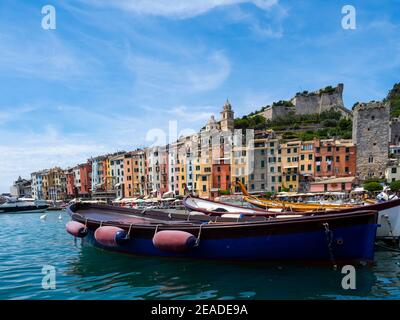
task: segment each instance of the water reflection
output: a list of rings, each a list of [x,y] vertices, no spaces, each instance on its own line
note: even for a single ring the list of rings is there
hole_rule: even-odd
[[[322,298],[329,299],[337,297],[368,297],[377,280],[371,267],[357,268],[356,290],[344,290],[341,286],[341,282],[344,275],[339,270],[335,271],[328,267],[282,266],[275,266],[257,263],[236,263],[201,261],[197,260],[154,258],[134,256],[112,253],[88,246],[83,246],[79,257],[68,266],[68,274],[78,276],[74,287],[80,291],[96,291],[97,295],[104,293],[108,298],[179,299],[315,299]]]

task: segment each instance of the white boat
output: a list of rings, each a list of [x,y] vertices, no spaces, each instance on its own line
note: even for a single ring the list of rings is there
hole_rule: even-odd
[[[49,205],[41,202],[34,201],[27,201],[19,200],[8,198],[6,202],[0,205],[0,214],[3,213],[40,213],[44,212],[48,209]]]

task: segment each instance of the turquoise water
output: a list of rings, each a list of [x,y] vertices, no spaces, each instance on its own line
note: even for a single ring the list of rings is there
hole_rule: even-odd
[[[46,220],[40,220],[40,214],[0,215],[0,299],[361,299],[369,298],[378,299],[400,299],[400,253],[381,251],[376,252],[377,266],[357,268],[356,290],[344,290],[341,286],[342,274],[327,267],[313,267],[219,262],[163,259],[131,256],[112,253],[81,244],[80,240],[76,241],[66,233],[64,227],[69,218],[65,213],[61,212],[62,220],[59,219],[60,212],[48,212]],[[46,290],[42,288],[42,268],[45,264],[54,266],[56,271],[56,290]]]

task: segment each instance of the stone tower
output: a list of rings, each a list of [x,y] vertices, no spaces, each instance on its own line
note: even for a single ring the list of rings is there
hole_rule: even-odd
[[[357,160],[356,167],[357,177],[362,180],[374,177],[383,179],[388,158],[390,135],[389,122],[390,124],[390,106],[388,103],[372,101],[368,103],[357,103],[353,108],[353,141],[356,145],[357,149]]]
[[[222,131],[233,131],[234,129],[234,112],[232,111],[232,107],[228,100],[227,100],[223,107],[223,111],[221,113],[221,117],[220,126]]]

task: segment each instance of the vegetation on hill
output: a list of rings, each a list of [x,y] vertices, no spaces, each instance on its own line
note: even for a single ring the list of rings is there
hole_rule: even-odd
[[[272,120],[266,120],[263,116],[257,115],[252,116],[248,115],[238,119],[235,119],[235,129],[272,129],[278,132],[282,132],[284,139],[292,139],[311,140],[314,138],[324,139],[336,137],[340,137],[344,139],[350,139],[352,134],[352,121],[343,116],[340,112],[333,109],[331,109],[317,114],[309,114],[299,115],[291,112],[285,116],[277,117]]]
[[[272,129],[277,132],[282,131],[284,139],[292,139],[311,140],[314,138],[326,139],[324,138],[340,137],[346,139],[350,139],[352,135],[352,121],[342,116],[342,114],[334,109],[330,109],[319,114],[312,114],[298,115],[292,112],[285,116],[276,117],[272,120],[266,120],[263,116],[257,115],[252,116],[250,115],[235,119],[235,128],[240,129],[245,129],[249,128],[258,129]]]
[[[389,92],[387,98],[386,96],[386,101],[389,101],[391,106],[391,116],[394,117],[399,117],[400,115],[400,83],[396,83],[393,87]]]
[[[334,109],[329,109],[331,110],[324,111],[319,114],[315,114],[297,115],[293,113],[283,117],[276,117],[275,119],[267,121],[267,127],[271,128],[276,131],[285,131],[283,135],[283,139],[290,139],[297,138],[303,140],[312,140],[313,138],[326,139],[324,138],[340,137],[346,139],[350,139],[352,135],[352,120],[342,116],[342,114]]]

